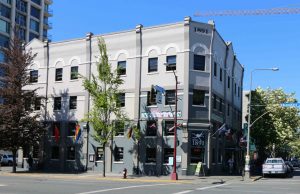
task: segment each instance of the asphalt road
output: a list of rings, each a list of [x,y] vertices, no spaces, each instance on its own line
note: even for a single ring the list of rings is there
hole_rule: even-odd
[[[95,194],[99,193],[112,194],[191,194],[202,193],[213,194],[218,193],[227,194],[255,193],[266,194],[300,194],[300,170],[296,171],[293,177],[286,178],[270,177],[261,179],[257,181],[243,181],[237,180],[227,181],[223,183],[219,182],[212,182],[199,180],[195,182],[183,181],[179,183],[163,180],[152,181],[142,180],[109,180],[85,178],[72,178],[72,176],[65,178],[50,177],[44,176],[39,177],[28,175],[24,175],[20,176],[16,175],[0,175],[0,194]]]

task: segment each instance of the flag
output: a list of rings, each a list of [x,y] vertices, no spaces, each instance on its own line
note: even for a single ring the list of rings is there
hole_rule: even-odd
[[[225,122],[216,132],[220,133],[218,134],[220,135],[225,132],[227,131]]]
[[[59,136],[60,136],[59,132],[59,128],[55,125],[54,130],[55,141],[58,142],[59,140]]]
[[[131,127],[128,129],[127,138],[130,139],[132,137],[133,127]]]
[[[156,91],[162,93],[160,94],[164,94],[165,93],[165,89],[164,88],[157,85],[155,85],[154,88]]]
[[[81,135],[81,129],[79,124],[76,125],[75,136],[74,137],[75,143],[77,143]]]
[[[148,127],[150,128],[156,128],[156,123],[155,122]]]
[[[175,126],[176,125],[172,126],[173,127],[169,128],[169,132],[170,131],[174,130]],[[177,127],[181,127],[183,125],[181,123],[177,123]]]

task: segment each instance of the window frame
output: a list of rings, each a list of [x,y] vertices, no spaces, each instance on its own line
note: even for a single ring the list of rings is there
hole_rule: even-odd
[[[118,96],[119,103],[118,101],[120,107],[125,107],[126,103],[126,93],[119,93]]]
[[[202,55],[194,54],[194,60],[193,69],[199,71],[205,71],[206,69],[206,59],[205,55]],[[195,60],[198,59],[198,61]]]
[[[166,90],[165,93],[165,105],[175,105],[176,103],[176,91],[174,90]]]
[[[126,75],[127,61],[118,61],[117,67],[118,69],[118,75]]]
[[[114,148],[114,162],[124,162],[124,147],[120,147],[116,146]]]
[[[148,163],[156,163],[157,159],[156,161],[156,148],[151,148],[147,147],[146,149],[146,153],[145,162]]]
[[[55,71],[55,81],[62,81],[63,79],[63,68],[56,68]]]
[[[78,78],[79,67],[77,66],[71,66],[70,73],[70,80],[77,80]]]
[[[176,71],[177,61],[177,56],[175,55],[170,55],[166,57],[166,63],[167,63],[166,67],[166,71]],[[173,58],[175,58],[175,62],[169,61]]]
[[[30,73],[29,78],[29,82],[32,83],[38,83],[38,70],[31,70]]]
[[[174,120],[165,120],[164,123],[164,135],[167,136],[174,136],[174,130],[175,132],[174,128],[175,130],[174,124]],[[173,126],[173,130],[170,131],[169,129],[172,128]]]
[[[77,96],[70,96],[69,99],[69,110],[76,110],[77,108]]]
[[[158,72],[158,57],[151,57],[153,58],[148,58],[148,73]],[[155,62],[157,63],[154,63]]]
[[[62,97],[54,97],[53,110],[56,111],[60,111],[62,107]]]
[[[157,125],[157,121],[155,120],[147,120],[146,123],[146,131],[145,135],[148,137],[156,137],[157,135],[157,129],[158,131]]]
[[[193,89],[193,105],[200,106],[204,106],[205,104],[205,95],[206,91],[204,90]]]

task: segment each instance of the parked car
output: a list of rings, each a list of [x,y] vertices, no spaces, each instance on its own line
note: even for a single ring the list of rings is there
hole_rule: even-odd
[[[286,175],[287,177],[288,172],[288,168],[283,159],[281,158],[267,158],[264,164],[263,165],[263,176],[267,175],[276,174]]]
[[[288,173],[290,173],[294,171],[294,169],[293,165],[291,161],[285,161],[285,165],[286,164],[288,169]]]
[[[13,155],[6,154],[2,154],[1,157],[1,165],[7,165],[12,166],[13,162]]]
[[[299,165],[299,160],[298,159],[295,159],[291,160],[291,162],[294,168],[295,167],[299,167],[300,163]]]

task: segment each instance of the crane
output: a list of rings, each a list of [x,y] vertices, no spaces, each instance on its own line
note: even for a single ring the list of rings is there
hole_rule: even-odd
[[[198,12],[193,15],[196,17],[200,17],[219,16],[232,16],[239,15],[243,16],[256,15],[268,15],[291,14],[300,14],[300,8],[293,8],[284,7],[280,8],[263,9],[249,10],[230,10],[216,11],[212,11],[204,12],[202,13]]]

